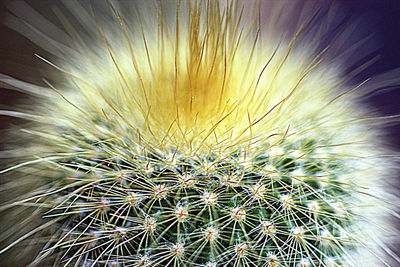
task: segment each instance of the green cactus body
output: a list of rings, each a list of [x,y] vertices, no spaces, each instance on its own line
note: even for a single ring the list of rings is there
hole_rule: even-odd
[[[283,38],[278,29],[271,29],[280,10],[277,3],[270,11],[266,31],[260,31],[260,16],[253,21],[246,17],[247,7],[235,2],[162,2],[158,4],[110,2],[100,9],[92,8],[93,16],[77,2],[65,2],[66,7],[75,12],[76,18],[92,36],[90,42],[74,43],[75,48],[61,51],[65,61],[50,64],[62,72],[67,82],[56,86],[47,81],[48,88],[40,88],[41,103],[32,113],[37,122],[26,131],[35,138],[20,158],[27,158],[27,162],[5,169],[2,173],[31,177],[33,190],[2,206],[2,210],[32,211],[32,216],[4,235],[15,239],[1,249],[1,254],[15,250],[19,242],[33,249],[28,255],[31,265],[80,266],[298,266],[376,266],[385,261],[381,255],[385,238],[380,229],[390,234],[396,233],[384,217],[388,212],[380,198],[388,195],[382,191],[383,177],[390,174],[391,160],[377,156],[386,150],[379,148],[378,131],[369,125],[370,119],[357,103],[357,96],[350,93],[364,84],[351,88],[344,86],[344,79],[333,63],[324,61],[325,49],[318,50],[314,42],[298,41],[309,26],[306,19],[291,39]],[[40,222],[34,229],[25,226],[34,223],[34,218]],[[16,80],[2,78],[7,84],[16,85]],[[29,91],[30,85],[20,83],[19,87]],[[87,36],[76,34],[75,39],[82,41]],[[126,12],[118,4],[131,7]]]
[[[211,266],[220,264],[239,266],[253,264],[257,266],[310,266],[322,263],[332,265],[341,261],[344,253],[351,253],[355,246],[351,237],[342,236],[345,229],[351,225],[351,219],[346,214],[346,209],[339,205],[349,205],[352,200],[350,192],[356,186],[341,184],[337,176],[343,174],[341,162],[332,155],[320,159],[317,152],[320,148],[316,142],[311,140],[298,140],[294,145],[283,138],[277,145],[261,145],[251,152],[246,148],[223,153],[223,157],[211,153],[187,155],[177,150],[161,151],[146,145],[139,146],[127,140],[106,142],[104,136],[91,140],[75,135],[83,145],[82,150],[99,151],[94,155],[78,157],[74,156],[59,164],[66,167],[65,177],[73,177],[77,184],[57,193],[57,197],[62,196],[62,202],[50,212],[49,216],[58,218],[67,213],[66,218],[56,223],[63,230],[55,240],[62,239],[66,232],[71,231],[61,250],[68,251],[69,261],[74,264],[79,261],[104,263],[117,262],[142,266],[194,265]]]

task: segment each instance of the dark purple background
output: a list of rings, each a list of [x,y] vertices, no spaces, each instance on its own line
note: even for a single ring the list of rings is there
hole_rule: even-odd
[[[374,54],[379,55],[381,59],[367,69],[357,77],[359,82],[374,75],[400,67],[400,0],[343,0],[338,2],[344,7],[347,12],[355,17],[364,16],[365,22],[361,27],[371,32],[375,33],[374,38],[376,38],[380,47]],[[400,85],[386,93],[374,96],[369,102],[379,110],[382,114],[387,115],[400,114]],[[388,132],[389,143],[396,148],[397,151],[400,151],[400,123],[397,123],[389,127],[390,132]]]
[[[360,27],[367,32],[375,33],[374,37],[381,46],[374,54],[380,54],[381,59],[355,78],[354,82],[356,82],[385,71],[400,67],[400,0],[344,0],[340,1],[335,1],[334,5],[338,6],[347,17],[352,17],[357,18],[362,17],[364,22]],[[49,66],[33,55],[37,53],[46,57],[49,54],[30,42],[29,40],[3,25],[1,21],[4,21],[7,11],[6,6],[9,0],[0,0],[0,72],[27,81],[42,84],[41,78],[46,76],[45,72],[49,70]],[[380,95],[374,97],[370,102],[383,114],[400,114],[400,87]],[[25,95],[7,90],[0,90],[0,110],[9,107],[13,107],[24,101],[21,101]],[[57,0],[27,0],[27,2],[38,11],[51,19],[55,17],[51,10],[51,5],[57,5]],[[400,123],[390,127],[390,132],[388,136],[389,143],[400,151]],[[12,119],[0,116],[0,144],[2,143],[1,134],[9,123],[13,124],[18,123],[19,119],[12,118]],[[329,4],[329,0],[325,1]]]

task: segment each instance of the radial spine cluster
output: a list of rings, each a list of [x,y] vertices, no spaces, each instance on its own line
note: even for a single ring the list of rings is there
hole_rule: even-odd
[[[318,152],[321,148],[312,140],[299,140],[295,143],[290,143],[284,138],[274,146],[263,145],[254,151],[244,148],[219,155],[212,153],[198,154],[191,156],[176,150],[166,153],[155,148],[131,143],[127,140],[98,142],[81,139],[82,149],[99,152],[87,156],[73,157],[57,163],[67,168],[68,172],[59,178],[72,177],[73,182],[66,189],[53,194],[60,203],[50,211],[48,216],[60,219],[56,223],[62,230],[56,240],[63,240],[63,246],[54,248],[67,254],[69,263],[83,262],[87,264],[94,262],[98,264],[112,262],[142,266],[196,265],[209,266],[244,266],[249,265],[264,266],[313,266],[310,264],[339,264],[343,259],[343,254],[353,251],[352,238],[343,234],[352,222],[341,205],[352,199],[350,192],[355,188],[350,185],[341,185],[336,176],[343,174],[340,160],[331,155],[324,159],[318,158]]]

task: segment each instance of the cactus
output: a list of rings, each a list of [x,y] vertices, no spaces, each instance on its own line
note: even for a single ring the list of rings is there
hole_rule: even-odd
[[[58,46],[63,60],[57,63],[41,58],[61,72],[67,81],[56,85],[46,80],[48,88],[41,88],[2,77],[4,82],[37,95],[40,99],[31,114],[17,115],[36,121],[26,132],[35,138],[18,158],[27,160],[0,172],[18,175],[29,184],[19,197],[2,205],[2,210],[14,212],[15,226],[4,232],[3,238],[14,238],[0,249],[2,254],[25,247],[31,265],[82,266],[359,266],[380,266],[384,263],[385,234],[396,234],[385,217],[390,211],[380,198],[389,196],[381,188],[385,176],[390,176],[391,160],[377,156],[384,152],[376,138],[379,133],[351,92],[366,85],[347,88],[338,69],[323,60],[325,51],[316,49],[313,43],[296,44],[307,29],[307,19],[290,39],[282,38],[276,30],[260,31],[259,15],[252,23],[240,3],[188,2],[174,4],[163,2],[156,4],[130,2],[134,19],[128,17],[115,1],[102,8],[92,7],[92,19],[85,21],[90,12],[76,2],[65,2],[66,6],[75,12],[77,20],[87,27],[93,40],[75,43],[75,48]],[[85,38],[77,34],[77,42]]]

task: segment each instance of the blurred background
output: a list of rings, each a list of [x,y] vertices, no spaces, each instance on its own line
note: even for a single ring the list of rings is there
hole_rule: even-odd
[[[378,55],[380,59],[354,78],[352,83],[361,82],[367,78],[386,71],[400,67],[400,0],[342,0],[332,2],[340,11],[340,15],[349,20],[362,19],[359,28],[368,34],[373,33],[374,41],[377,45],[376,50],[365,59],[365,61]],[[33,43],[27,38],[4,25],[10,12],[6,7],[19,0],[0,0],[0,73],[33,83],[43,85],[42,77],[50,78],[45,74],[53,69],[33,54],[38,54],[46,58],[51,58],[50,54]],[[368,100],[370,105],[374,106],[382,115],[400,114],[400,85],[399,87],[382,90],[381,94],[375,95]],[[25,0],[33,9],[53,21],[58,21],[53,11],[54,7],[62,6],[59,0]],[[14,107],[21,103],[27,103],[25,94],[7,90],[0,90],[0,110]],[[389,126],[388,141],[396,150],[400,151],[400,123]],[[9,124],[19,124],[19,119],[0,116],[0,145],[2,141],[2,134]],[[308,3],[315,0],[304,0]],[[268,0],[273,2],[279,0]],[[325,3],[330,4],[330,0]],[[320,2],[325,0],[317,0]]]

